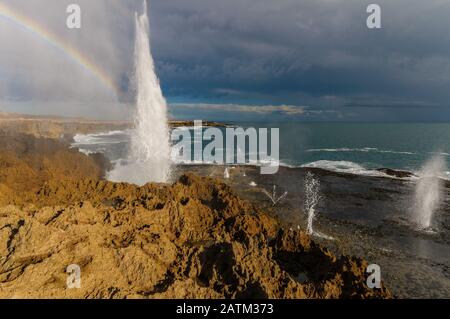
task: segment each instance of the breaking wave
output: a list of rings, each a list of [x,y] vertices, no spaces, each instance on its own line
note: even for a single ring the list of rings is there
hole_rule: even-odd
[[[318,168],[330,171],[358,175],[370,176],[381,177],[393,177],[377,170],[371,169],[366,168],[359,164],[353,162],[347,161],[338,161],[321,160],[301,165],[300,167],[307,168]]]
[[[129,143],[133,129],[90,134],[78,134],[74,136],[74,141],[71,147],[77,147],[82,152],[88,155],[94,153],[104,153],[114,147],[123,147]],[[376,169],[384,166],[368,168],[359,163],[343,160],[320,160],[306,163],[302,163],[295,159],[280,159],[279,166],[282,167],[297,168],[301,167],[306,168],[318,168],[335,172],[375,177],[379,177],[398,178]],[[412,155],[417,153],[389,150],[382,150],[375,148],[366,147],[364,148],[322,148],[308,149],[307,152],[371,152],[401,154]],[[175,164],[182,165],[218,165],[222,164],[212,161],[185,161],[175,154],[181,150],[172,144],[170,160]],[[259,160],[257,162],[247,159],[247,163],[238,165],[244,165],[257,166],[271,163]],[[441,172],[439,177],[442,179],[450,180],[450,172]],[[441,152],[432,154],[440,154],[444,156],[450,156],[450,153],[444,153]],[[124,159],[113,156],[112,160],[124,161]],[[417,178],[413,176],[410,178],[402,178],[413,180]],[[219,150],[226,153],[226,147]],[[191,130],[190,126],[182,129]],[[419,171],[411,171],[417,175]]]
[[[74,143],[72,143],[72,146],[75,147],[83,145],[111,144],[115,144],[125,142],[129,139],[129,130],[122,131],[112,131],[99,133],[85,134],[77,134],[73,137]]]
[[[343,147],[345,148],[325,148],[309,149],[305,151],[308,152],[366,152],[387,153],[398,154],[411,155],[415,155],[416,153],[404,151],[386,150],[381,150],[377,148],[366,147],[364,148],[349,148]]]

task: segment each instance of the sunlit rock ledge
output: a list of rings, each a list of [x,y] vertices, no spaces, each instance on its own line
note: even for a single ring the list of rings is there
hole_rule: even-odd
[[[147,184],[141,187],[124,183],[113,183],[101,179],[106,165],[101,158],[87,156],[69,148],[63,142],[20,134],[1,136],[0,144],[0,298],[7,298],[389,298],[392,294],[386,289],[368,289],[366,282],[367,262],[362,259],[346,256],[338,256],[315,242],[303,231],[285,228],[276,218],[262,210],[252,202],[239,198],[230,187],[219,180],[185,173],[172,184]],[[77,265],[80,269],[81,281],[80,288],[67,289],[68,265]]]

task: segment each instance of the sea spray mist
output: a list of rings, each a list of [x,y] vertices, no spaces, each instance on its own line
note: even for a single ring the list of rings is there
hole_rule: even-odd
[[[131,144],[128,161],[124,164],[117,165],[113,171],[109,173],[109,179],[115,181],[125,181],[140,185],[150,182],[167,182],[170,172],[170,153],[169,132],[167,114],[167,104],[162,92],[155,70],[154,61],[151,54],[150,45],[150,29],[146,1],[145,1],[142,15],[136,14],[135,19],[136,29],[135,52],[135,66],[136,104],[135,127],[131,136]]]
[[[446,168],[446,164],[444,158],[440,155],[435,155],[423,165],[419,172],[419,178],[416,184],[414,197],[413,222],[418,225],[420,229],[426,229],[432,227],[433,216],[440,204],[442,197],[442,180],[439,176]]]
[[[316,215],[316,208],[319,203],[322,199],[320,192],[320,181],[315,175],[307,171],[305,179],[305,210],[307,214],[307,232],[309,235],[319,237],[328,240],[334,240],[334,238],[318,231],[313,229],[313,225],[314,219]]]
[[[305,179],[305,208],[308,217],[307,222],[307,232],[310,236],[314,233],[313,226],[313,219],[314,221],[316,207],[319,202],[320,198],[319,192],[320,188],[320,183],[318,179],[311,173],[307,172]]]

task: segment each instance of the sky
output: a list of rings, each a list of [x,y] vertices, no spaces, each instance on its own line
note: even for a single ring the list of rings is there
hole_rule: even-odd
[[[393,121],[450,121],[450,18],[450,0],[226,0],[150,0],[149,7],[152,51],[163,92],[169,104],[170,116],[177,118],[215,120]],[[115,93],[88,70],[75,63],[68,55],[17,23],[0,15],[0,110],[106,118],[121,118],[133,116],[133,75],[134,13],[142,8],[141,0],[0,0],[0,5],[5,4],[27,18],[37,22],[67,45],[82,53],[116,85]],[[78,3],[82,10],[82,29],[71,30],[66,27],[66,6],[72,3]],[[367,29],[367,5],[374,2],[381,7],[381,29]]]

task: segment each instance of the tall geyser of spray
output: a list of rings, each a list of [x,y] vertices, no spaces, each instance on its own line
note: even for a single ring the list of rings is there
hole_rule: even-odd
[[[314,230],[313,226],[314,220],[316,213],[316,208],[322,199],[320,195],[320,183],[319,179],[314,176],[311,172],[307,172],[305,179],[305,208],[307,215],[307,233],[312,236],[316,236],[328,240],[333,240],[334,238],[318,231]]]
[[[117,167],[108,175],[110,179],[116,181],[124,181],[142,185],[148,182],[166,182],[169,177],[170,171],[170,153],[169,132],[167,116],[167,104],[162,92],[159,81],[155,72],[154,61],[151,54],[150,45],[150,32],[149,19],[147,13],[147,2],[144,0],[143,13],[135,15],[136,32],[135,49],[135,82],[137,95],[136,100],[135,128],[131,137],[131,145],[129,161],[126,165]]]
[[[313,219],[314,221],[316,207],[320,201],[320,197],[319,193],[320,189],[320,183],[318,179],[311,173],[307,172],[305,180],[305,209],[307,213],[308,217],[307,224],[307,232],[310,236],[314,234],[313,225]]]
[[[135,69],[137,96],[136,102],[137,110],[135,121],[135,133],[132,139],[132,156],[138,161],[144,163],[143,178],[148,181],[163,182],[167,180],[170,170],[170,154],[169,133],[167,115],[167,104],[160,87],[159,81],[156,75],[154,63],[150,49],[150,32],[149,21],[147,13],[147,2],[144,0],[144,11],[142,15],[136,15]]]
[[[433,157],[424,164],[419,173],[419,179],[417,182],[415,189],[415,206],[413,212],[413,220],[421,229],[425,229],[431,227],[434,213],[439,206],[442,198],[442,184],[441,186],[442,181],[439,176],[446,168],[446,163],[441,155]]]

